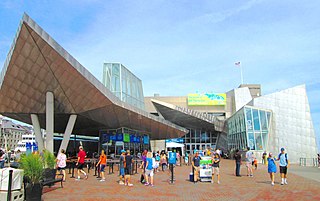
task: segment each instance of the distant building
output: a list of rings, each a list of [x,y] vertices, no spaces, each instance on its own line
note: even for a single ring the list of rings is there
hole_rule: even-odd
[[[2,148],[6,148],[12,150],[16,147],[19,141],[22,140],[22,135],[30,133],[30,130],[23,126],[14,123],[10,120],[4,119],[1,121],[0,122],[1,123],[0,130],[1,128],[0,137],[0,147]]]
[[[123,64],[119,63],[104,63],[103,68],[103,84],[116,96],[122,101],[127,103],[140,109],[145,110],[143,91],[142,84],[141,80],[126,68]]]

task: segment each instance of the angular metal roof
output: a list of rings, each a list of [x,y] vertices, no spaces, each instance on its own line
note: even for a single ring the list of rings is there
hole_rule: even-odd
[[[222,121],[213,116],[207,116],[206,114],[185,108],[181,107],[171,104],[160,101],[159,100],[151,99],[152,102],[158,112],[167,120],[181,126],[188,128],[200,128],[205,129],[211,131],[217,131],[221,132],[223,131],[224,121]]]
[[[149,132],[152,139],[159,139],[179,137],[185,134],[187,130],[161,118],[155,116],[121,101],[115,96],[99,81],[28,16],[25,13],[18,30],[11,48],[9,52],[0,76],[0,113],[6,116],[26,123],[31,124],[30,114],[38,114],[41,128],[45,128],[45,112],[46,92],[49,91],[53,92],[55,99],[54,103],[55,121],[55,132],[64,132],[70,114],[77,114],[78,116],[73,132],[75,134],[98,135],[99,129],[126,127],[138,130]]]

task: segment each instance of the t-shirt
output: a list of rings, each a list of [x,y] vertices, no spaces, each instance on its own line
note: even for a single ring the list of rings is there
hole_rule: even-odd
[[[58,153],[60,154],[57,156],[58,161],[57,162],[58,167],[62,168],[66,167],[66,155],[62,153]]]
[[[126,157],[125,155],[126,165],[127,168],[131,168],[132,160],[132,156],[131,155],[127,155]]]
[[[193,158],[194,166],[199,167],[200,165],[200,158],[201,160],[200,156],[197,156],[196,158],[196,156]]]
[[[284,167],[288,165],[287,160],[287,154],[286,153],[284,154],[280,153],[279,156],[278,161],[279,159],[279,166],[280,166]]]
[[[219,167],[220,159],[221,158],[213,158],[212,168],[213,167]]]
[[[240,153],[236,153],[234,156],[234,160],[235,159],[237,163],[241,162],[241,154]]]
[[[247,151],[246,154],[246,162],[252,162],[253,161],[253,157],[251,156],[253,156],[253,152],[251,151]]]
[[[148,164],[149,165],[145,168],[148,170],[152,170],[153,168],[153,162],[152,158],[146,158],[146,160]]]
[[[124,156],[122,154],[120,157],[120,168],[124,168]]]
[[[83,151],[79,151],[78,156],[80,159],[79,158],[79,163],[84,163],[84,162],[86,155],[85,151],[81,150]]]
[[[100,156],[100,164],[105,165],[106,165],[106,162],[107,158],[105,154],[104,154]]]

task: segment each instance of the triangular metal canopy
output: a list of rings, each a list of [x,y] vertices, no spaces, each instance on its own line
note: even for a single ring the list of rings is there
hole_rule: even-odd
[[[73,134],[80,134],[97,136],[100,129],[108,129],[113,128],[126,127],[150,133],[150,139],[160,139],[180,137],[186,134],[187,130],[161,118],[155,116],[121,101],[115,96],[99,81],[27,15],[24,14],[1,73],[0,78],[0,113],[6,116],[26,123],[31,124],[30,114],[36,114],[39,116],[40,126],[45,129],[45,110],[46,92],[50,91],[54,94],[55,132],[64,132],[70,113],[79,115],[73,130]]]

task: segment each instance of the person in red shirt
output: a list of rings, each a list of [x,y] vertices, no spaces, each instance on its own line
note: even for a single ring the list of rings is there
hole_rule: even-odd
[[[80,172],[84,174],[85,175],[85,179],[88,179],[88,175],[83,169],[86,156],[86,152],[84,151],[82,146],[79,147],[78,159],[76,164],[77,166],[77,174],[78,176],[76,180],[80,180]]]

